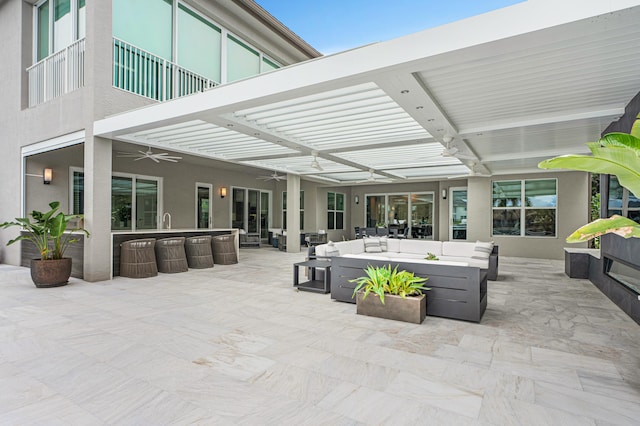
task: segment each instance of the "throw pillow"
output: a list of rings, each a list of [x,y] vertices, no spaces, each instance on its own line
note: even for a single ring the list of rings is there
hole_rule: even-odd
[[[377,237],[368,237],[364,239],[364,242],[365,252],[372,253],[381,253],[382,251],[380,244],[380,239]]]
[[[384,236],[379,238],[380,241],[380,245],[382,252],[386,252],[388,251],[388,247],[387,240],[388,242],[388,237]]]
[[[477,241],[474,248],[474,253],[472,256],[473,259],[480,259],[485,260],[489,258],[493,249],[494,242],[485,242]]]

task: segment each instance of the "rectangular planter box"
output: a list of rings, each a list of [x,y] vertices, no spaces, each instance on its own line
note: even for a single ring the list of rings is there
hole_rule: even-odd
[[[420,324],[422,323],[426,316],[426,295],[409,297],[404,299],[399,296],[386,294],[384,299],[386,304],[381,303],[379,297],[371,293],[363,300],[363,292],[356,293],[357,314]]]

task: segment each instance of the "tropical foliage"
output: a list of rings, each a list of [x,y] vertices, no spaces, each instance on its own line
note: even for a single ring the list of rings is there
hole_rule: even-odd
[[[39,250],[42,260],[59,259],[63,258],[64,253],[69,244],[79,241],[72,233],[65,233],[71,220],[81,219],[83,215],[66,215],[58,210],[61,202],[55,201],[49,204],[50,210],[44,213],[35,210],[30,214],[31,218],[15,218],[15,221],[8,221],[0,224],[0,228],[8,228],[14,226],[22,227],[27,233],[7,242],[7,246],[19,241],[26,240],[33,242]],[[90,233],[81,227],[70,229],[71,232],[82,232],[88,237]]]
[[[604,136],[597,142],[586,143],[593,155],[566,155],[543,161],[539,164],[539,168],[548,169],[563,168],[603,174],[611,174],[617,176],[619,183],[634,194],[640,197],[640,116],[639,114],[630,134],[622,133],[610,133]],[[640,224],[630,219],[615,214],[612,218],[598,219],[578,229],[567,238],[568,243],[583,242],[607,233],[614,233],[625,238],[640,238]]]
[[[378,296],[383,305],[385,294],[397,295],[403,298],[420,295],[425,291],[430,289],[421,285],[429,279],[415,276],[413,272],[409,272],[405,270],[399,271],[397,265],[393,270],[390,265],[379,267],[374,267],[370,265],[365,269],[366,276],[360,277],[349,281],[357,283],[352,297],[355,297],[356,293],[361,290],[364,292],[363,300],[372,292]]]

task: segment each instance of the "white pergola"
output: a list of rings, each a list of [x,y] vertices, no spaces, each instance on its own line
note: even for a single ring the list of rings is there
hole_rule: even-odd
[[[518,174],[538,171],[537,162],[556,155],[587,152],[585,142],[596,140],[605,127],[624,113],[624,107],[640,88],[640,0],[531,0],[507,8],[395,39],[304,62],[262,75],[210,89],[205,92],[117,115],[96,122],[93,129],[96,136],[296,175],[304,179],[336,185],[351,185],[364,181],[403,182],[437,180],[453,176]],[[455,156],[442,155],[448,141]]]

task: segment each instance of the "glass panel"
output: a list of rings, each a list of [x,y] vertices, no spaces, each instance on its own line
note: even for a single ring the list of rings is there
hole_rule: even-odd
[[[549,180],[531,180],[525,181],[525,207],[556,207],[557,203],[556,186],[556,179],[551,179]]]
[[[55,0],[54,7],[54,32],[53,36],[54,46],[54,53],[70,45],[73,41],[73,34],[71,17],[70,0]]]
[[[84,214],[84,172],[73,171],[73,209],[72,214]]]
[[[304,191],[300,191],[300,209],[303,210],[304,210]]]
[[[300,213],[300,230],[303,230],[304,228],[304,211],[301,210]]]
[[[377,196],[366,196],[366,222],[365,227],[376,227],[376,225],[384,226],[386,222],[385,219],[385,196],[381,195]]]
[[[344,211],[344,199],[345,195],[341,193],[336,193],[335,197],[336,203],[336,210],[340,211]]]
[[[336,210],[336,194],[332,192],[328,192],[328,196],[327,207],[328,210]]]
[[[241,188],[233,188],[232,207],[232,228],[244,229],[244,214],[245,190]]]
[[[618,261],[607,258],[605,258],[606,274],[610,276],[622,284],[634,291],[635,293],[640,294],[640,271]]]
[[[248,190],[248,223],[247,232],[252,233],[258,232],[258,209],[259,191],[253,190]]]
[[[132,225],[131,221],[132,215],[132,178],[116,177],[112,177],[112,198],[111,202],[112,216],[112,230],[132,230]]]
[[[389,207],[388,222],[386,223],[393,224],[406,225],[408,222],[408,195],[389,195]]]
[[[451,235],[452,239],[465,240],[467,239],[467,217],[468,213],[467,206],[467,190],[452,190],[451,198],[452,196],[452,228]]]
[[[205,187],[199,186],[197,190],[197,228],[209,228],[210,201],[211,196],[209,187]]]
[[[260,73],[260,60],[259,53],[249,47],[237,39],[232,36],[228,36],[227,45],[227,82],[230,82],[256,75]]]
[[[544,236],[555,237],[555,223],[556,209],[526,209],[525,226],[525,235],[530,236]]]
[[[158,182],[154,180],[136,179],[136,229],[157,229],[157,222],[158,192]]]
[[[329,211],[327,215],[327,225],[329,230],[331,230],[335,229],[335,212],[331,211]]]
[[[83,39],[86,35],[86,13],[85,0],[80,0],[78,4],[78,24],[77,35],[78,39]]]
[[[262,192],[261,194],[260,209],[261,213],[260,218],[260,234],[262,239],[268,239],[269,225],[269,204],[270,206],[269,197],[270,194],[266,192]]]
[[[284,229],[286,229],[287,225],[287,215],[286,211],[283,211],[283,220],[281,228]]]
[[[609,193],[608,208],[611,216],[611,210],[621,210],[623,206],[623,202],[624,188],[620,185],[618,180],[616,176],[610,176],[609,183]],[[621,214],[620,212],[615,214]]]
[[[262,67],[262,71],[263,73],[271,71],[280,68],[280,66],[274,62],[266,58],[263,58]]]
[[[172,0],[113,0],[112,25],[113,36],[165,59],[172,60]]]
[[[182,5],[179,5],[178,16],[178,64],[183,67],[217,82],[221,82],[221,30],[206,20]]]
[[[520,217],[521,211],[518,209],[502,209],[500,210],[493,210],[493,235],[520,235]]]
[[[517,207],[521,206],[521,181],[503,181],[499,182],[493,182],[493,207]]]
[[[47,1],[39,7],[37,13],[38,17],[37,52],[37,61],[41,60],[48,56],[49,52],[49,2]]]
[[[287,194],[286,190],[283,194],[282,201],[283,199],[283,204],[282,206],[283,210],[286,210],[287,206]]]
[[[342,212],[336,212],[336,218],[335,225],[336,225],[335,229],[344,229],[344,213]]]

